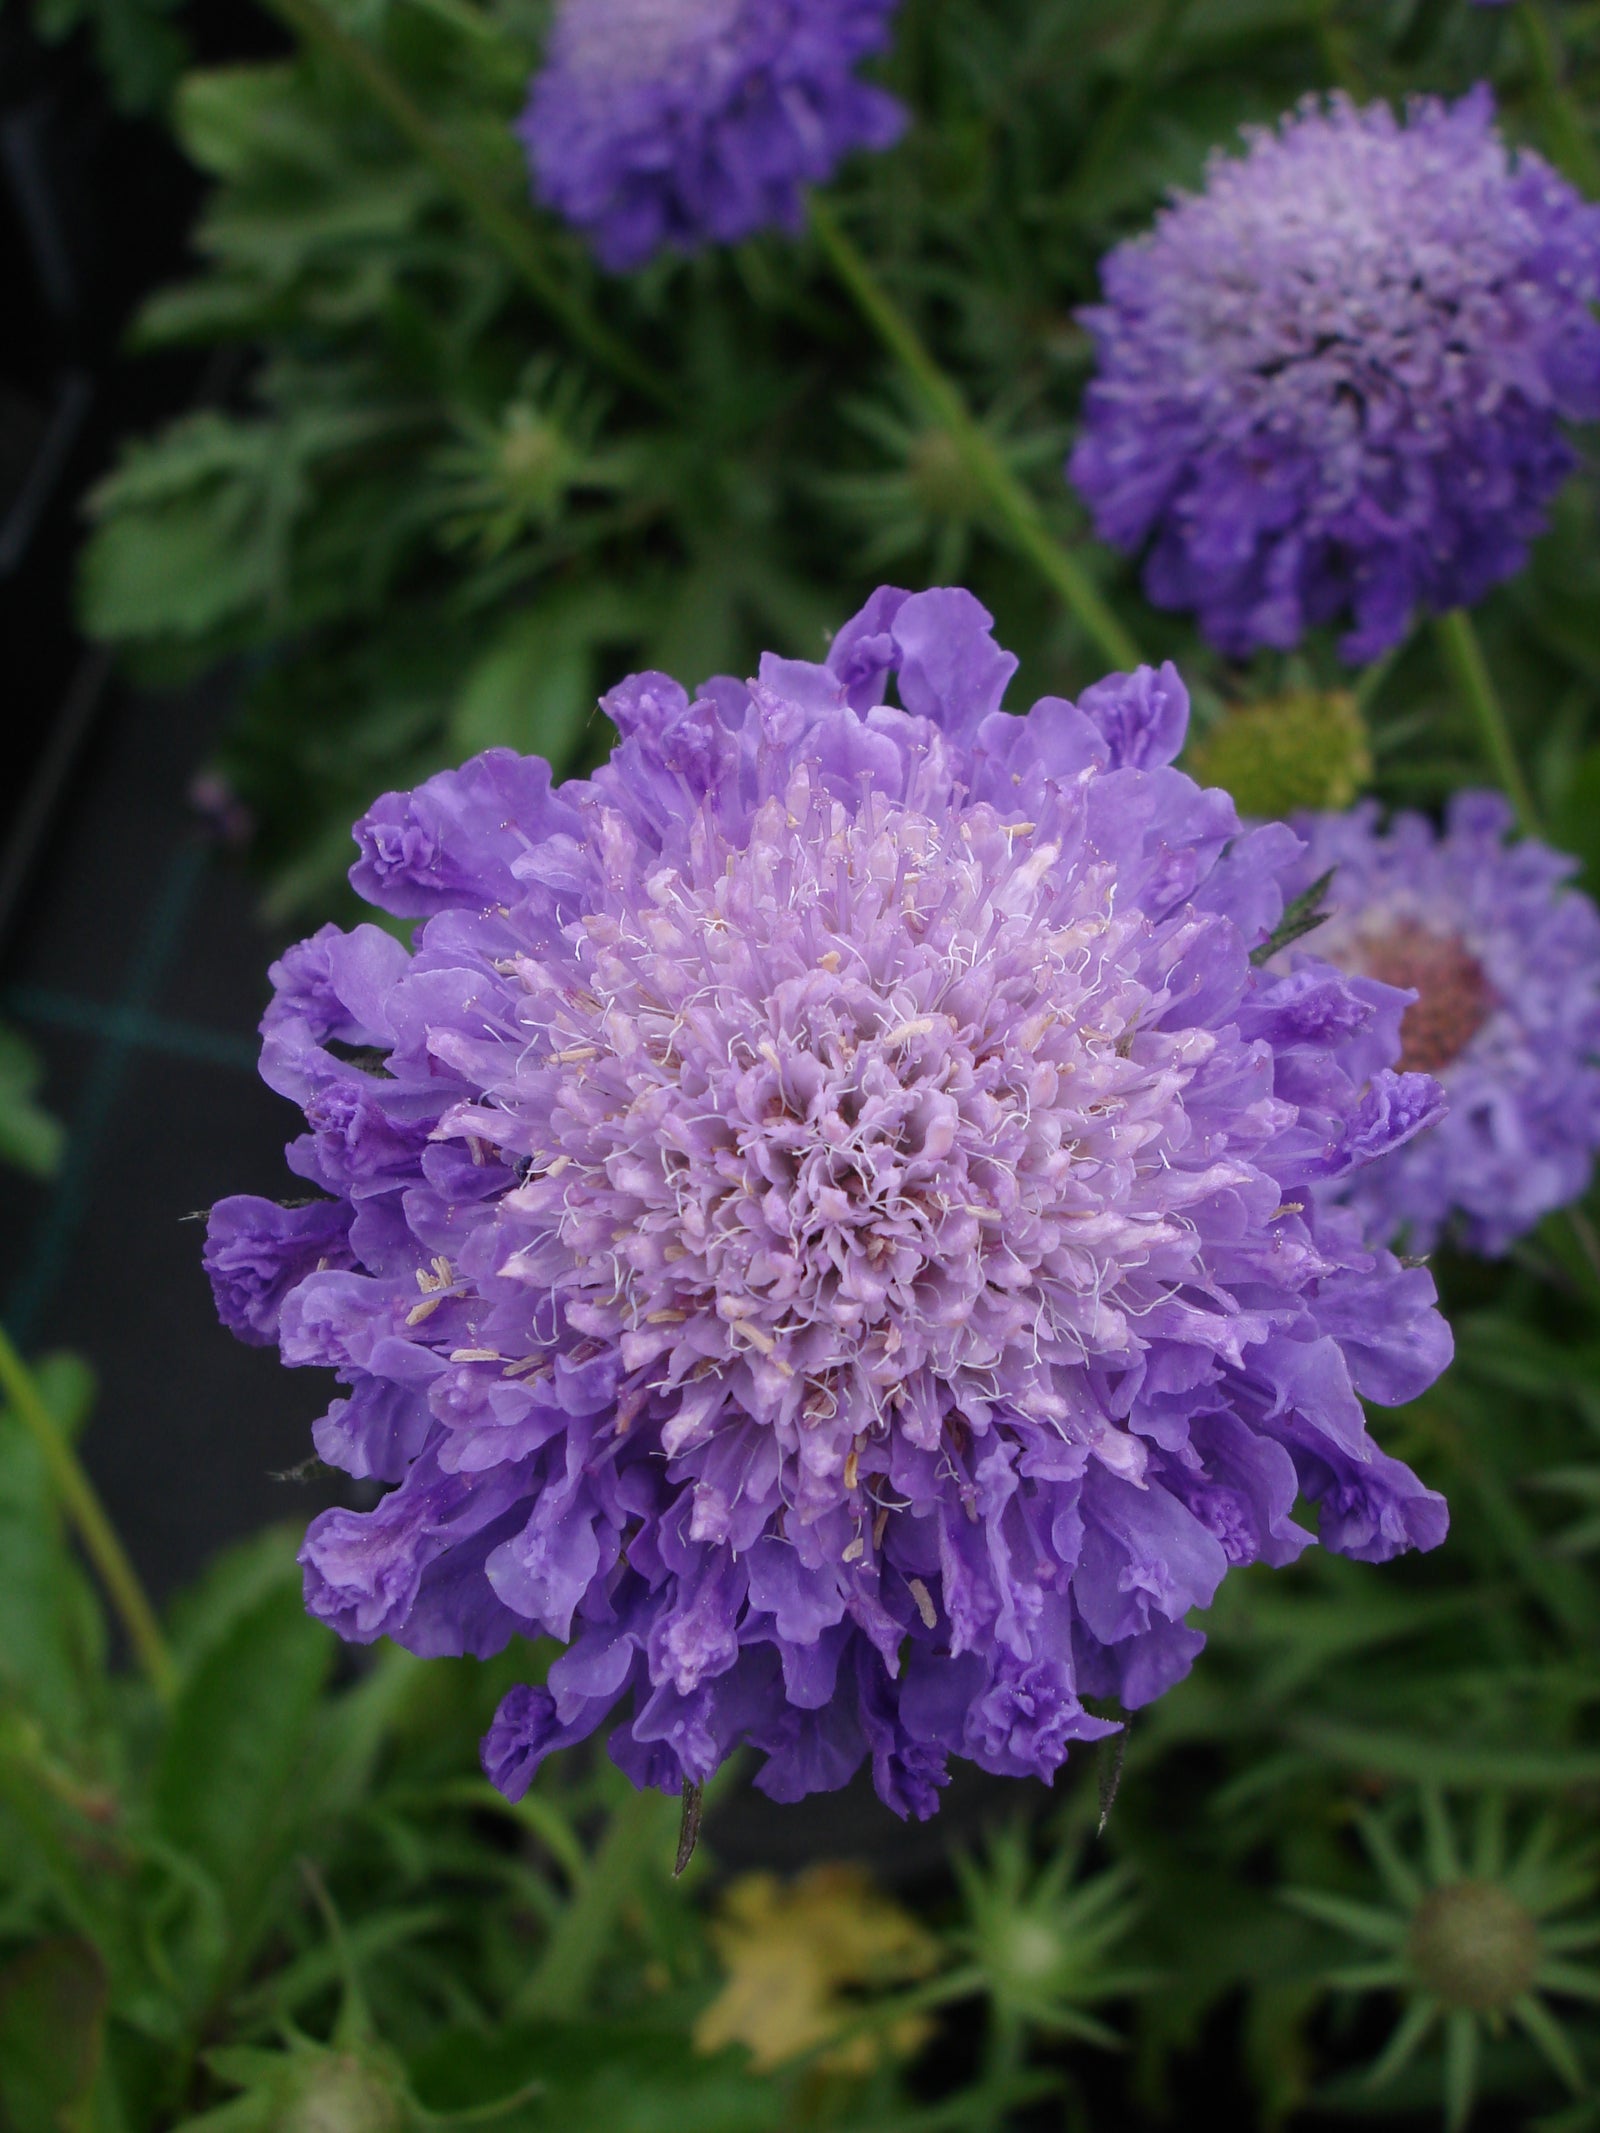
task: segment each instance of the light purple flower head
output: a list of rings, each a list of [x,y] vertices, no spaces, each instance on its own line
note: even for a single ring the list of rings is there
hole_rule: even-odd
[[[896,0],[560,0],[547,55],[520,126],[541,200],[587,233],[604,265],[618,272],[638,267],[662,248],[733,242],[768,227],[799,228],[802,187],[827,180],[847,153],[858,148],[886,149],[900,134],[906,117],[897,100],[854,75],[860,60],[885,48]]]
[[[1497,793],[1467,792],[1453,799],[1442,835],[1420,815],[1404,813],[1380,831],[1375,803],[1344,812],[1295,818],[1308,847],[1295,872],[1296,889],[1334,869],[1327,900],[1333,915],[1306,942],[1321,958],[1417,994],[1401,1022],[1401,1066],[1437,1076],[1450,1098],[1444,1122],[1339,1188],[1375,1237],[1423,1253],[1448,1234],[1478,1253],[1496,1256],[1546,1215],[1583,1195],[1600,1145],[1600,914],[1588,897],[1568,885],[1578,862],[1532,839],[1506,843],[1511,811]]]
[[[1317,964],[1283,977],[1252,968],[1302,847],[1284,825],[1242,831],[1231,802],[1172,768],[1188,716],[1177,672],[1143,669],[1012,717],[999,708],[1014,665],[967,593],[879,591],[819,666],[768,656],[751,684],[632,677],[605,701],[623,739],[594,778],[552,788],[548,766],[499,749],[379,804],[358,827],[357,889],[392,914],[424,920],[410,952],[377,926],[321,932],[278,965],[262,1070],[308,1117],[291,1164],[332,1197],[337,1253],[307,1272],[304,1239],[248,1201],[215,1212],[228,1271],[247,1260],[256,1328],[274,1299],[283,1359],[338,1370],[348,1390],[316,1430],[323,1458],[394,1485],[373,1510],[319,1516],[302,1550],[309,1607],[350,1639],[392,1636],[419,1653],[494,1652],[519,1632],[565,1642],[546,1685],[512,1692],[484,1745],[494,1782],[517,1797],[546,1753],[616,1717],[610,1752],[642,1786],[704,1780],[741,1740],[765,1755],[759,1782],[780,1800],[843,1784],[865,1759],[897,1812],[931,1813],[951,1755],[1049,1779],[1072,1743],[1111,1728],[1089,1700],[1143,1705],[1186,1672],[1203,1639],[1188,1623],[1234,1562],[1290,1562],[1312,1537],[1291,1513],[1307,1498],[1327,1546],[1373,1562],[1442,1538],[1445,1505],[1369,1436],[1358,1395],[1391,1404],[1431,1383],[1450,1352],[1429,1276],[1365,1245],[1356,1217],[1312,1194],[1431,1120],[1439,1100],[1428,1076],[1390,1072],[1403,996]]]
[[[1418,98],[1401,122],[1386,105],[1307,101],[1274,131],[1252,130],[1244,157],[1214,156],[1203,192],[1178,197],[1148,234],[1113,250],[1101,268],[1105,303],[1084,313],[1101,362],[1069,469],[1106,540],[1147,554],[1144,585],[1157,606],[1196,610],[1203,633],[1228,654],[1296,645],[1309,627],[1346,620],[1345,656],[1364,662],[1400,640],[1415,610],[1469,605],[1518,569],[1574,456],[1557,423],[1600,416],[1600,213],[1533,152],[1509,153],[1495,128],[1491,93],[1482,86],[1453,105]]]

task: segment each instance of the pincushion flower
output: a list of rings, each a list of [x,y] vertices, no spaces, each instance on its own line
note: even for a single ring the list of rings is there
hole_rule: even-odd
[[[1411,812],[1380,830],[1376,805],[1294,819],[1307,844],[1296,887],[1334,870],[1326,901],[1333,915],[1307,942],[1322,958],[1417,994],[1403,1016],[1401,1065],[1435,1075],[1449,1094],[1448,1114],[1437,1128],[1365,1170],[1342,1189],[1375,1235],[1424,1253],[1448,1233],[1479,1253],[1496,1256],[1547,1214],[1582,1196],[1600,1143],[1600,911],[1569,883],[1579,863],[1533,839],[1507,843],[1512,811],[1498,794],[1468,791],[1452,800],[1443,832]]]
[[[899,1812],[931,1813],[952,1753],[1000,1773],[1052,1775],[1073,1743],[1112,1730],[1085,1698],[1143,1705],[1185,1673],[1204,1639],[1186,1622],[1235,1562],[1293,1560],[1311,1536],[1290,1514],[1304,1495],[1327,1546],[1373,1562],[1443,1536],[1444,1504],[1370,1438],[1357,1395],[1394,1403],[1431,1382],[1450,1350],[1428,1275],[1365,1245],[1357,1218],[1312,1196],[1436,1115],[1436,1084],[1390,1068],[1404,996],[1322,966],[1264,975],[1249,958],[1278,920],[1300,841],[1282,824],[1243,832],[1231,802],[1174,770],[1188,703],[1170,665],[1008,715],[999,706],[1013,667],[969,594],[881,590],[818,666],[769,656],[751,684],[634,676],[605,700],[623,739],[594,777],[553,787],[547,764],[499,749],[379,803],[357,827],[356,889],[389,914],[422,921],[411,950],[379,927],[325,928],[277,965],[262,1071],[307,1117],[290,1164],[331,1201],[318,1237],[259,1202],[222,1202],[211,1231],[223,1315],[257,1333],[272,1312],[285,1362],[336,1369],[347,1389],[315,1430],[323,1459],[392,1486],[374,1508],[319,1516],[302,1550],[309,1607],[348,1638],[486,1656],[519,1632],[563,1641],[546,1686],[512,1691],[484,1745],[489,1775],[517,1797],[545,1755],[616,1716],[610,1752],[641,1786],[703,1781],[741,1740],[766,1756],[758,1782],[782,1800],[842,1784],[869,1756],[880,1795]]]
[[[733,242],[768,227],[799,228],[803,187],[828,180],[846,154],[858,148],[884,149],[899,137],[906,115],[894,97],[855,76],[860,61],[886,47],[896,0],[560,0],[547,55],[520,126],[540,199],[586,233],[605,266],[620,271],[637,268],[662,248]]]
[[[1494,126],[1492,95],[1482,86],[1453,105],[1417,98],[1401,121],[1385,106],[1309,100],[1273,130],[1252,130],[1243,157],[1214,156],[1201,193],[1178,196],[1149,233],[1114,250],[1102,265],[1104,304],[1083,314],[1100,356],[1070,470],[1104,537],[1130,551],[1146,549],[1145,586],[1156,605],[1196,611],[1206,637],[1230,655],[1297,644],[1310,626],[1346,621],[1345,656],[1368,661],[1401,639],[1415,610],[1469,605],[1518,569],[1574,456],[1559,423],[1600,415],[1600,213],[1532,151],[1509,152]]]

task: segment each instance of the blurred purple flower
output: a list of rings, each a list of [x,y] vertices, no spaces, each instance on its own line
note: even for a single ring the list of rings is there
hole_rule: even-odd
[[[1147,235],[1118,247],[1102,265],[1105,303],[1083,314],[1101,359],[1069,470],[1105,538],[1130,551],[1146,548],[1145,588],[1157,606],[1196,610],[1205,635],[1229,654],[1296,645],[1309,627],[1349,619],[1345,656],[1368,661],[1401,639],[1415,610],[1470,604],[1520,567],[1550,498],[1575,461],[1557,423],[1600,415],[1600,214],[1533,152],[1509,153],[1494,126],[1491,93],[1482,86],[1454,105],[1418,98],[1402,123],[1387,106],[1308,101],[1274,131],[1252,130],[1244,157],[1214,156],[1202,193],[1178,197]]]
[[[561,0],[547,53],[520,126],[540,199],[586,233],[605,266],[620,272],[640,266],[662,248],[733,242],[768,227],[799,228],[802,187],[827,181],[845,155],[856,148],[884,149],[900,136],[906,116],[895,98],[854,78],[860,60],[885,48],[896,0]]]
[[[1600,914],[1587,896],[1567,886],[1578,862],[1530,839],[1507,844],[1511,813],[1499,795],[1474,791],[1454,798],[1443,834],[1417,814],[1403,814],[1380,832],[1376,805],[1295,820],[1309,847],[1296,871],[1296,888],[1334,868],[1328,899],[1334,915],[1307,940],[1320,958],[1418,994],[1401,1021],[1401,1066],[1437,1076],[1449,1095],[1449,1113],[1434,1130],[1355,1175],[1343,1192],[1375,1237],[1424,1253],[1449,1232],[1478,1253],[1498,1255],[1548,1213],[1583,1195],[1600,1142]]]
[[[999,708],[1014,665],[969,594],[879,591],[818,666],[768,656],[749,685],[633,676],[605,702],[623,738],[594,778],[552,788],[547,765],[498,750],[378,804],[358,828],[357,887],[395,915],[425,918],[412,953],[376,926],[324,930],[277,965],[262,1070],[313,1122],[290,1161],[333,1197],[345,1249],[274,1304],[284,1360],[336,1369],[349,1389],[316,1432],[323,1457],[397,1485],[372,1511],[318,1517],[302,1551],[309,1606],[348,1637],[488,1655],[518,1632],[567,1642],[544,1686],[508,1696],[484,1747],[489,1774],[516,1796],[544,1756],[625,1707],[610,1750],[641,1786],[704,1780],[740,1740],[765,1754],[760,1784],[783,1800],[844,1783],[865,1759],[897,1812],[931,1813],[951,1755],[1049,1779],[1073,1743],[1111,1729],[1085,1698],[1145,1704],[1186,1672],[1203,1638],[1185,1623],[1235,1562],[1290,1562],[1311,1537],[1290,1515],[1304,1495],[1329,1547],[1372,1561],[1441,1539],[1445,1505],[1370,1439],[1357,1394],[1392,1404],[1429,1384],[1450,1353],[1429,1277],[1367,1247],[1352,1213],[1314,1205],[1312,1189],[1426,1125],[1439,1103],[1426,1075],[1391,1073],[1401,997],[1338,973],[1262,975],[1248,958],[1279,918],[1300,843],[1282,824],[1244,832],[1229,800],[1171,769],[1188,717],[1177,672],[1142,670],[1012,717]],[[260,1220],[225,1201],[213,1219],[221,1241]]]

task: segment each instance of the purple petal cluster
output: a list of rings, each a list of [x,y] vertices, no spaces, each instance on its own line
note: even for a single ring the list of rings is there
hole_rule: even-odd
[[[897,0],[560,0],[545,66],[535,78],[520,127],[540,199],[586,233],[604,265],[619,272],[640,266],[662,248],[733,242],[768,227],[799,228],[802,187],[826,181],[849,151],[888,148],[902,131],[906,114],[895,98],[855,77],[860,61],[886,47]]]
[[[1578,862],[1532,839],[1507,843],[1512,814],[1499,794],[1470,791],[1454,797],[1442,833],[1419,814],[1401,814],[1383,831],[1371,802],[1344,813],[1295,818],[1308,846],[1295,880],[1301,888],[1332,868],[1331,919],[1308,938],[1319,957],[1416,994],[1401,1020],[1401,1065],[1435,1075],[1450,1097],[1444,1122],[1339,1188],[1374,1236],[1426,1253],[1445,1234],[1491,1257],[1587,1188],[1600,1139],[1600,911],[1569,883]]]
[[[418,929],[411,950],[375,925],[324,929],[277,965],[262,1071],[307,1117],[290,1163],[328,1198],[318,1216],[229,1200],[213,1213],[212,1264],[225,1317],[345,1387],[315,1434],[323,1459],[391,1486],[374,1509],[319,1516],[302,1550],[309,1607],[348,1638],[486,1656],[520,1633],[562,1640],[546,1684],[509,1695],[484,1746],[493,1781],[517,1797],[547,1753],[612,1721],[610,1752],[641,1786],[704,1780],[740,1741],[762,1752],[761,1785],[784,1801],[844,1783],[865,1760],[895,1811],[930,1814],[951,1755],[1049,1779],[1069,1750],[1184,1675],[1204,1639],[1188,1622],[1234,1563],[1292,1561],[1312,1536],[1292,1513],[1308,1499],[1325,1545],[1373,1562],[1442,1538],[1445,1505],[1370,1438],[1358,1395],[1393,1404],[1432,1382],[1450,1352],[1429,1276],[1367,1246],[1355,1215],[1314,1195],[1433,1119],[1440,1096],[1427,1075],[1391,1071],[1404,995],[1316,964],[1279,976],[1252,968],[1302,851],[1286,826],[1242,830],[1231,801],[1173,769],[1189,707],[1176,671],[1143,669],[1013,717],[1000,708],[1014,665],[969,594],[879,591],[818,665],[767,657],[750,684],[635,675],[605,701],[622,741],[594,777],[553,788],[547,764],[498,750],[380,803],[358,827],[357,889]]]
[[[1308,101],[1274,130],[1251,131],[1244,157],[1214,156],[1200,194],[1178,196],[1149,233],[1112,251],[1101,268],[1105,302],[1083,314],[1100,359],[1069,470],[1106,540],[1146,554],[1145,586],[1156,605],[1196,611],[1206,637],[1229,654],[1296,645],[1310,626],[1346,622],[1345,656],[1367,661],[1401,639],[1415,610],[1469,605],[1519,568],[1574,457],[1558,422],[1600,416],[1600,213],[1533,152],[1509,153],[1494,126],[1491,93],[1482,86],[1453,105],[1418,98],[1400,121],[1387,106]]]

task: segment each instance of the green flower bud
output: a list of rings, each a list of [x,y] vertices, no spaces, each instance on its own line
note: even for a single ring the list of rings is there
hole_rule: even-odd
[[[1299,809],[1339,809],[1350,805],[1371,777],[1372,764],[1367,732],[1354,699],[1348,692],[1298,691],[1280,698],[1237,708],[1190,744],[1188,766],[1201,785],[1220,786],[1230,793],[1244,816],[1277,820]]]
[[[410,2119],[405,2094],[397,2079],[378,2060],[348,2052],[319,2053],[296,2076],[279,2122],[281,2133],[404,2133]]]
[[[572,451],[560,428],[543,417],[536,408],[516,403],[506,413],[499,451],[499,476],[507,497],[530,515],[551,514],[560,504],[572,475]]]
[[[1540,1959],[1536,1921],[1523,1904],[1497,1883],[1465,1879],[1433,1890],[1416,1909],[1405,1948],[1415,1976],[1448,2010],[1487,2013],[1505,2010],[1532,1986]]]
[[[912,494],[918,506],[933,520],[965,522],[980,514],[985,500],[959,447],[942,428],[924,430],[910,446],[905,465]]]
[[[1008,1988],[1032,1991],[1049,1985],[1063,1966],[1067,1952],[1060,1933],[1046,1921],[1024,1913],[1009,1920],[996,1936],[989,1953],[994,1984],[1002,1993]]]

